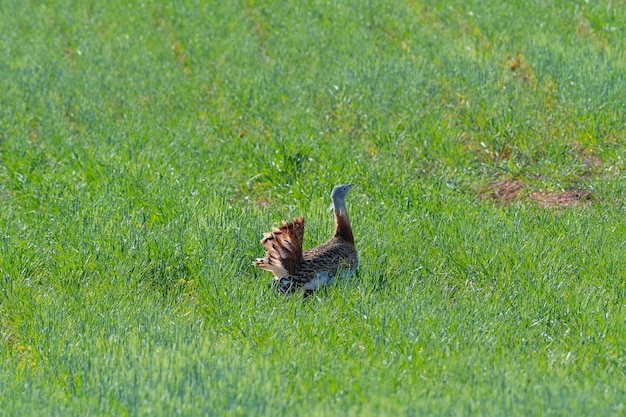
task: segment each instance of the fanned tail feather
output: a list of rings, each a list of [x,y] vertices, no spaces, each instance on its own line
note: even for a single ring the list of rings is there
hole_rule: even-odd
[[[265,233],[263,239],[259,242],[268,249],[264,258],[257,258],[254,262],[254,266],[272,272],[277,279],[283,279],[295,273],[301,265],[303,252],[302,247],[304,232],[304,217],[297,217],[291,222],[283,221],[283,225],[278,228],[274,227],[271,232]]]

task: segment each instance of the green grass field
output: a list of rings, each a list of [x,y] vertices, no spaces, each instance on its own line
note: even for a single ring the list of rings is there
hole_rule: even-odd
[[[0,416],[250,416],[254,415],[449,416],[610,416],[626,414],[626,3],[622,0],[584,1],[324,1],[153,2],[4,1],[0,5]],[[322,242],[332,233],[329,192],[342,181],[358,184],[347,200],[361,261],[359,275],[306,299],[270,292],[271,274],[252,268],[252,260],[264,253],[258,239],[273,225],[300,214],[307,218],[306,248]],[[509,183],[521,188],[510,201],[500,197],[498,188]],[[562,205],[557,198],[569,192],[581,197]]]

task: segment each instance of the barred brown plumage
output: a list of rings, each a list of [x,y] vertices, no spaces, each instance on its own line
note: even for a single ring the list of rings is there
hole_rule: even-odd
[[[271,232],[265,233],[260,243],[268,249],[264,258],[257,258],[254,262],[255,266],[273,273],[279,290],[284,293],[291,292],[301,288],[307,291],[313,291],[324,285],[332,284],[339,276],[351,275],[355,272],[359,262],[351,226],[345,205],[345,197],[354,184],[337,185],[333,190],[331,196],[333,203],[335,223],[335,230],[333,235],[329,240],[322,244],[303,252],[302,247],[304,232],[304,217],[297,217],[291,222],[282,221],[282,226],[272,228]]]

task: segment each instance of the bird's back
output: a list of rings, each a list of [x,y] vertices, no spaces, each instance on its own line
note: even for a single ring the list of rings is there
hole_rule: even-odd
[[[358,264],[358,259],[356,249],[354,244],[345,241],[338,237],[334,237],[326,242],[310,249],[303,253],[303,260],[309,262],[314,269],[321,270],[335,270],[340,267],[347,266],[354,269]]]
[[[334,237],[324,243],[308,250],[303,253],[303,258],[300,267],[297,272],[289,277],[289,284],[299,286],[306,290],[315,290],[321,286],[330,284],[336,280],[337,276],[349,276],[354,273],[358,265],[358,257],[354,244],[345,241],[338,237]]]

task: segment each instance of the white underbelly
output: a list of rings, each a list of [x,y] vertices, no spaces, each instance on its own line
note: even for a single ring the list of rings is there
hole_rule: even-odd
[[[332,274],[327,271],[322,271],[318,272],[315,278],[303,285],[303,290],[315,290],[323,286],[333,284],[337,279],[341,280],[350,277],[354,274],[356,269],[350,269],[344,270],[338,274]]]

